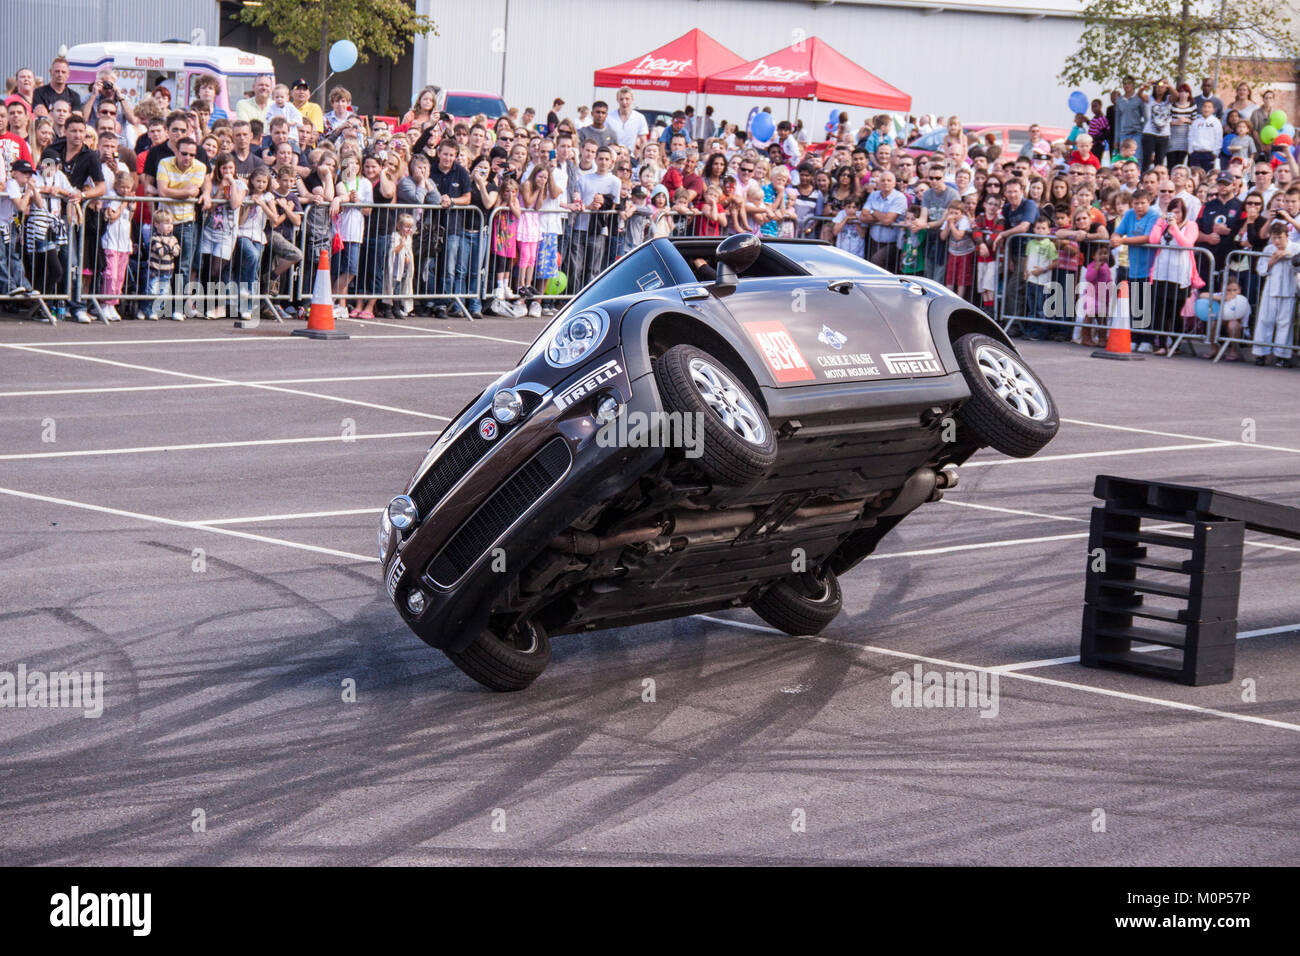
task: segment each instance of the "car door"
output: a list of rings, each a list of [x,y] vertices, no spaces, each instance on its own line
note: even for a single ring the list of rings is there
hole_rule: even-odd
[[[748,340],[764,364],[754,374],[767,373],[768,383],[777,387],[795,387],[836,382],[872,381],[896,376],[885,369],[880,356],[904,351],[890,324],[864,289],[868,283],[858,278],[830,278],[815,276],[741,279],[735,291],[719,300],[744,338]]]

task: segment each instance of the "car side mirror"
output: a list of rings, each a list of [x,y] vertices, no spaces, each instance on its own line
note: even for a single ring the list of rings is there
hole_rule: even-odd
[[[717,266],[715,284],[715,293],[721,295],[729,294],[737,285],[739,275],[751,267],[761,253],[761,241],[757,236],[750,234],[738,234],[726,238],[718,246],[716,252]]]

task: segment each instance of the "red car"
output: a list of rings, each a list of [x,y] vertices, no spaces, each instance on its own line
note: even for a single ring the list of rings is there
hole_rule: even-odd
[[[469,121],[480,112],[491,122],[508,113],[508,108],[503,98],[493,93],[480,91],[446,90],[438,93],[438,109],[451,114],[454,122]]]

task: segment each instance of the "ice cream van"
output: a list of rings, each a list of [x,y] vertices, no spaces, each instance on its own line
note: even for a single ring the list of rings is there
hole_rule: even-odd
[[[233,114],[233,105],[252,91],[257,75],[275,73],[271,58],[231,47],[198,45],[179,42],[150,43],[122,41],[79,44],[68,49],[66,55],[69,62],[69,84],[93,86],[101,70],[115,71],[120,94],[133,105],[152,91],[160,79],[166,81],[172,92],[173,106],[187,105],[197,97],[197,80],[204,74],[214,75],[221,84],[215,105]]]

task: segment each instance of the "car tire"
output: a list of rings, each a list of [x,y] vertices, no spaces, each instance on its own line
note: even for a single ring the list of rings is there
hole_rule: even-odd
[[[1059,414],[1051,395],[1022,357],[1001,341],[980,333],[971,333],[958,338],[953,344],[956,359],[971,391],[971,396],[957,414],[959,425],[970,432],[979,443],[1011,457],[1026,458],[1036,454],[1054,438],[1060,427]]]
[[[699,415],[703,426],[701,454],[694,460],[712,481],[733,486],[748,484],[766,475],[775,462],[777,452],[775,434],[760,405],[725,364],[697,347],[681,344],[669,348],[655,363],[655,373],[665,409],[670,412]]]
[[[500,692],[518,691],[527,688],[543,672],[550,660],[551,650],[549,638],[541,625],[531,621],[511,630],[511,637],[504,637],[491,629],[484,630],[467,648],[460,652],[446,651],[447,656],[462,672],[489,689]]]
[[[821,589],[817,595],[810,597],[804,575],[793,581],[782,580],[773,585],[753,603],[752,608],[760,617],[775,628],[796,636],[818,634],[830,624],[842,609],[842,593],[836,574],[826,567],[818,580]]]

